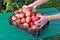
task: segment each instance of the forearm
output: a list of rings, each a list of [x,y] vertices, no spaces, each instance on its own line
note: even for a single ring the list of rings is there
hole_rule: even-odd
[[[43,4],[44,3],[45,3],[50,0],[38,0],[29,5],[35,6],[33,7],[36,7]]]
[[[55,20],[60,19],[60,14],[54,14],[56,15],[47,16],[47,18],[50,22],[50,20]]]

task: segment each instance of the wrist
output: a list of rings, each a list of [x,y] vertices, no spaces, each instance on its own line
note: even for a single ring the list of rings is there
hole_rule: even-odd
[[[51,20],[51,16],[46,16],[46,18],[49,22]]]

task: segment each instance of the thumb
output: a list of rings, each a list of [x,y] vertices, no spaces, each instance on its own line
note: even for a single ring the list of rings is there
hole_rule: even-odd
[[[39,20],[33,23],[36,25],[41,25],[40,22],[41,24],[41,20]]]
[[[28,4],[28,7],[32,7],[33,5],[34,4],[30,4],[29,6]]]

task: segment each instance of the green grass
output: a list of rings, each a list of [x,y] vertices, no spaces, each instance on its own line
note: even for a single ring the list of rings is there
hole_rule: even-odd
[[[60,35],[56,36],[50,37],[48,38],[43,39],[45,40],[60,40]]]
[[[60,0],[50,0],[50,1],[38,7],[39,8],[47,8],[54,7],[58,9],[60,12]]]

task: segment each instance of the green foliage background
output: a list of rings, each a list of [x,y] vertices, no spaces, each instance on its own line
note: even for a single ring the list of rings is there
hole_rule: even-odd
[[[4,5],[6,2],[6,10],[9,11],[17,10],[23,6],[23,5],[27,5],[33,2],[35,0],[4,0]]]
[[[4,10],[0,10],[0,12],[5,11],[12,11],[17,10],[23,6],[24,5],[28,5],[34,2],[35,1],[37,0],[4,0],[4,2],[2,3],[6,4],[6,9]],[[54,7],[58,9],[59,10],[60,10],[60,6],[59,3],[60,5],[60,0],[50,0],[50,1],[45,3],[44,5],[43,3],[43,5],[36,7],[40,9],[41,8],[45,8]]]
[[[6,6],[6,10],[11,10],[9,11],[13,10],[11,11],[16,10],[20,8],[24,5],[28,5],[34,2],[36,0],[4,0],[4,4],[7,3]],[[54,7],[60,10],[60,6],[59,3],[60,5],[60,0],[50,0],[50,1],[40,6],[37,7],[40,8],[45,8],[50,7]]]

